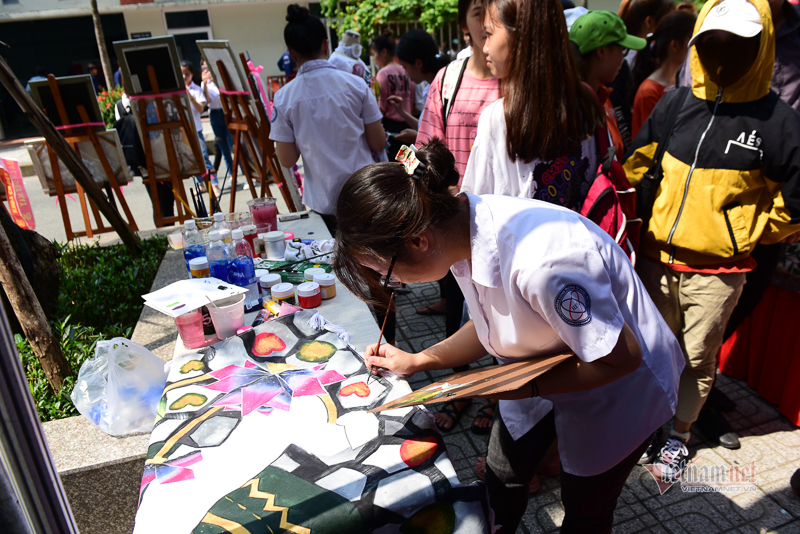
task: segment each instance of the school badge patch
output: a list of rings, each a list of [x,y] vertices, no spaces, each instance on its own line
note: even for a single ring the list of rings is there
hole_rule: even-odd
[[[575,284],[568,284],[562,288],[555,299],[555,308],[558,314],[564,322],[572,326],[582,326],[591,322],[591,299],[588,292],[582,286]]]

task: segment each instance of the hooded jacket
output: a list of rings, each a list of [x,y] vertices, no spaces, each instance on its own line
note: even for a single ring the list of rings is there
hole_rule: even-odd
[[[663,178],[658,189],[651,219],[642,236],[640,253],[664,263],[699,267],[730,264],[746,259],[758,242],[775,243],[800,229],[800,115],[770,90],[775,52],[773,25],[767,0],[748,0],[759,10],[763,27],[757,59],[746,74],[728,87],[720,88],[708,76],[693,46],[690,53],[693,86],[678,116],[662,160]],[[666,117],[677,92],[668,92],[659,102],[633,142],[623,166],[632,185],[638,187],[663,136]],[[699,30],[707,14],[720,0],[706,2],[696,22],[695,33]]]

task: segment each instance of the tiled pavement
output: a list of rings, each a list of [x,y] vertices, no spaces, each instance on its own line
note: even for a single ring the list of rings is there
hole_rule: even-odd
[[[726,414],[726,418],[741,437],[742,447],[735,451],[709,445],[697,436],[693,436],[689,447],[699,466],[736,465],[743,466],[755,462],[757,491],[734,493],[687,493],[676,485],[660,496],[654,480],[644,468],[636,467],[629,477],[620,497],[615,514],[614,533],[757,533],[778,532],[782,534],[800,533],[800,499],[789,487],[789,478],[800,466],[800,431],[779,414],[774,406],[761,399],[743,383],[720,375],[718,381],[721,390],[737,402],[736,412]],[[398,315],[397,341],[400,349],[418,351],[434,344],[445,337],[443,316],[423,316],[415,314],[416,308],[435,302],[439,295],[437,283],[411,285],[408,293],[397,293]],[[454,429],[443,435],[460,480],[465,484],[476,480],[473,468],[477,457],[485,455],[488,437],[471,433],[469,426],[480,404],[474,402]],[[557,532],[563,518],[558,478],[541,477],[542,490],[530,498],[526,515],[517,532],[526,534]],[[448,375],[449,371],[419,373],[409,383],[416,389]],[[490,365],[494,362],[487,357],[473,365]]]

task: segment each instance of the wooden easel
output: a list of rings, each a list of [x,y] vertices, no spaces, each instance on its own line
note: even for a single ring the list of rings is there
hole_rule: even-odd
[[[168,121],[165,107],[153,66],[148,64],[147,70],[153,95],[145,97],[155,99],[158,115],[161,122],[148,124],[147,117],[147,105],[144,101],[138,107],[142,139],[148,173],[148,177],[145,183],[149,183],[156,227],[162,227],[166,224],[177,222],[181,224],[186,220],[195,216],[191,211],[186,201],[186,193],[183,183],[183,179],[191,176],[182,175],[171,133],[171,129],[182,128],[185,133],[191,147],[196,162],[204,168],[202,152],[194,128],[188,124],[184,107],[179,98],[171,100],[178,110],[179,120],[175,121]],[[156,172],[149,132],[162,132],[168,162],[171,184],[176,200],[177,216],[162,218],[157,188]],[[204,178],[209,191],[211,191],[207,173]]]
[[[103,149],[101,142],[93,126],[88,126],[90,119],[86,110],[83,105],[77,105],[79,116],[84,125],[71,127],[56,79],[51,73],[47,78],[61,123],[66,127],[61,130],[65,139],[80,157],[80,151],[78,143],[90,140],[104,170],[111,188],[109,192],[109,201],[116,207],[114,192],[129,224],[134,231],[139,231],[134,219],[122,193],[114,172]],[[58,158],[48,143],[47,148],[67,238],[70,242],[76,237],[84,236],[91,238],[95,235],[115,231],[112,227],[104,225],[97,206],[89,199],[88,207],[85,191],[76,180],[76,187],[81,207],[85,230],[74,232],[70,223],[65,194]],[[92,226],[87,207],[92,210],[97,227]]]
[[[236,91],[229,74],[223,62],[219,60],[217,65],[223,87],[227,93],[220,92],[221,100],[228,129],[234,134],[234,154],[231,172],[231,195],[230,212],[234,211],[236,188],[236,181],[239,165],[243,168],[253,198],[264,197],[267,193],[272,196],[269,185],[274,182],[279,188],[289,211],[294,212],[302,209],[293,198],[275,153],[274,142],[269,139],[269,121],[260,103],[256,86],[251,82],[251,95],[246,95]],[[256,176],[261,183],[260,195],[256,194],[252,176]],[[240,58],[246,73],[249,69],[244,54],[240,52]],[[250,105],[249,97],[253,98],[254,106]],[[256,172],[250,172],[251,162]],[[254,139],[261,150],[257,152]],[[248,159],[245,146],[252,160]],[[257,110],[258,115],[254,115],[253,108]],[[270,180],[270,173],[274,180]]]
[[[220,92],[220,98],[225,116],[226,124],[234,139],[234,145],[231,175],[230,204],[230,212],[234,212],[239,165],[243,169],[252,197],[258,198],[253,180],[254,175],[262,185],[261,190],[261,196],[264,196],[265,186],[268,191],[268,181],[267,170],[259,159],[253,140],[253,133],[257,133],[258,126],[245,95],[236,92],[226,68],[222,60],[218,60],[217,65],[220,75],[222,86],[226,92]],[[251,169],[251,162],[255,169],[255,174]],[[250,157],[245,152],[245,145]]]

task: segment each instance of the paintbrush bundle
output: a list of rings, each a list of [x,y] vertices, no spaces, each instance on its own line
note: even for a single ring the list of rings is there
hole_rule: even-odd
[[[520,388],[533,379],[543,374],[562,362],[574,356],[573,352],[567,351],[533,358],[523,361],[486,367],[458,373],[371,410],[370,413],[398,408],[478,397],[486,397]]]

